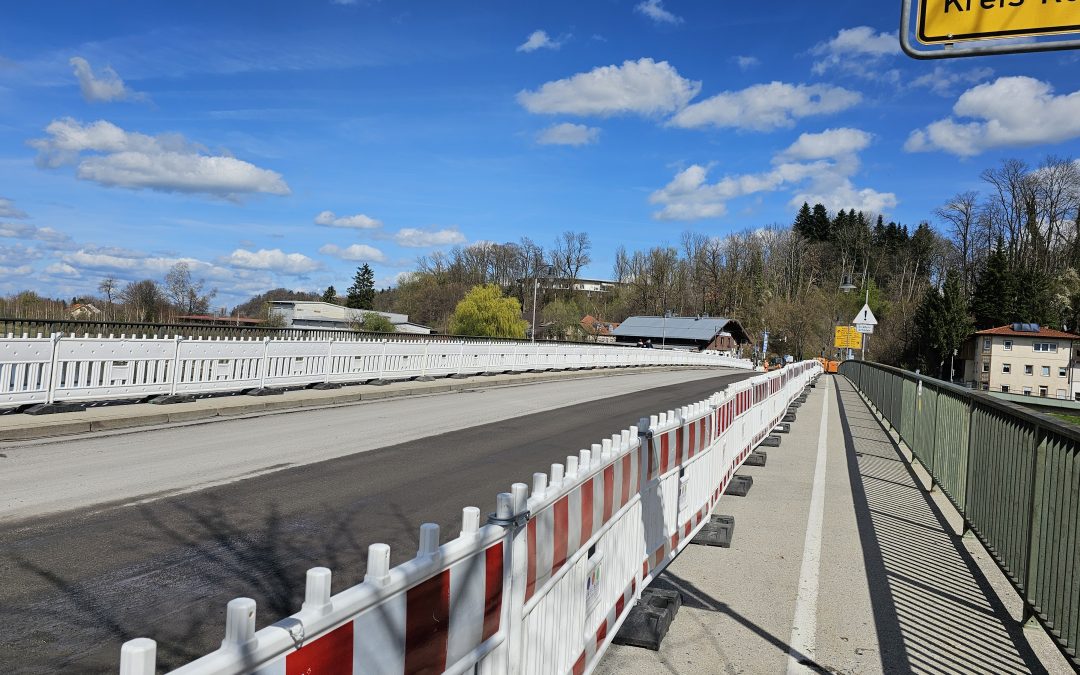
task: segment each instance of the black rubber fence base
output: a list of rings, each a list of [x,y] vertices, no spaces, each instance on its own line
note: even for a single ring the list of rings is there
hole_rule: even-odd
[[[681,597],[678,592],[664,589],[644,589],[638,602],[629,612],[625,620],[613,640],[613,644],[639,647],[657,652],[681,605]]]
[[[767,454],[765,451],[755,450],[747,457],[744,463],[747,466],[758,467],[762,467],[766,466]]]
[[[692,544],[727,548],[730,547],[733,536],[735,524],[734,516],[728,515],[712,515],[710,519],[701,529],[691,542]]]
[[[725,491],[723,495],[730,496],[743,497],[747,495],[753,483],[753,478],[750,476],[735,475],[732,479]]]

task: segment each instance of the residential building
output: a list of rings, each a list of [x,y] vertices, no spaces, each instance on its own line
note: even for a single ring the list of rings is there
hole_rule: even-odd
[[[364,313],[374,313],[383,316],[394,325],[398,333],[430,334],[432,329],[426,326],[410,322],[407,315],[369,310],[358,310],[331,303],[316,301],[302,301],[286,300],[270,302],[269,312],[284,320],[284,327],[297,328],[337,330],[349,329],[352,324],[361,321]]]
[[[609,322],[598,319],[591,315],[587,315],[581,319],[580,324],[586,335],[586,340],[601,343],[606,343],[613,344],[617,341],[612,332],[621,325],[617,322]]]
[[[960,353],[964,360],[963,379],[970,387],[986,391],[1062,399],[1080,399],[1080,335],[1027,323],[1016,323],[975,332],[964,345]]]
[[[713,318],[706,316],[678,317],[636,316],[627,318],[612,332],[619,344],[635,346],[638,341],[650,340],[653,346],[697,351],[712,350],[734,355],[740,345],[749,343],[750,339],[745,330],[738,321],[726,318]]]

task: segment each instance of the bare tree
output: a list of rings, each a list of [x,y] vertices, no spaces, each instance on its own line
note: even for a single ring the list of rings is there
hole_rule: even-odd
[[[148,279],[136,282],[129,282],[120,292],[119,298],[124,302],[128,315],[140,321],[154,321],[158,319],[160,307],[163,301],[163,296],[157,282]]]
[[[98,286],[98,290],[106,296],[106,304],[105,317],[107,321],[112,318],[112,307],[114,295],[118,286],[117,280],[110,276],[103,279]]]
[[[974,256],[976,251],[974,240],[978,218],[978,193],[974,191],[966,191],[953,196],[946,204],[935,211],[936,216],[948,223],[957,260],[962,273],[962,287],[966,293],[974,285],[976,269]]]
[[[577,233],[570,231],[565,231],[560,237],[556,239],[554,248],[551,252],[551,262],[558,274],[569,280],[578,279],[581,269],[591,263],[591,242],[588,234],[584,232]]]
[[[165,294],[170,301],[178,311],[184,314],[205,314],[209,309],[210,302],[216,294],[216,290],[212,289],[204,294],[205,280],[195,281],[192,276],[189,264],[185,262],[178,262],[170,269],[165,278]]]

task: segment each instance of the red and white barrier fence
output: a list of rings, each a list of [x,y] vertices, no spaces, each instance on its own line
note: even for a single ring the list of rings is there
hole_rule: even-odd
[[[546,675],[550,673],[589,673],[596,666],[639,594],[691,540],[706,522],[734,474],[752,450],[781,420],[791,402],[821,370],[819,362],[807,361],[736,383],[704,401],[655,415],[534,475],[532,488],[519,482],[497,497],[497,509],[482,526],[478,508],[465,508],[461,536],[440,547],[438,525],[421,525],[419,550],[415,558],[391,570],[387,545],[371,545],[365,582],[331,596],[329,569],[309,569],[302,611],[255,632],[255,601],[243,597],[229,602],[223,647],[172,672],[176,675],[221,675],[231,673],[289,674],[460,673]],[[142,637],[125,643],[121,652],[121,675],[148,675],[155,672],[156,643]]]

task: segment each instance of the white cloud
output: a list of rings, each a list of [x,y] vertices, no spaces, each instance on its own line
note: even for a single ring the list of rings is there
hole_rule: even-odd
[[[0,276],[7,277],[27,277],[31,275],[33,271],[32,267],[28,265],[24,265],[16,267],[0,266]]]
[[[437,230],[426,230],[414,228],[403,228],[394,235],[394,240],[399,246],[414,248],[439,247],[465,243],[467,238],[457,229],[452,228]]]
[[[362,262],[384,262],[386,258],[385,254],[377,248],[368,245],[360,244],[354,244],[344,248],[338,246],[333,244],[326,244],[319,249],[320,253],[344,260]]]
[[[11,246],[0,246],[0,265],[15,265],[38,259],[42,257],[41,251],[35,248],[31,248],[20,244],[16,244]]]
[[[155,136],[126,131],[109,122],[101,120],[85,125],[71,118],[64,118],[51,122],[45,130],[49,137],[29,141],[39,152],[38,165],[53,168],[68,164],[76,164],[76,177],[104,185],[134,189],[149,189],[169,192],[202,193],[232,199],[248,193],[289,194],[290,190],[280,174],[224,154],[208,154],[206,148],[189,142],[178,134],[163,134]]]
[[[724,92],[683,109],[671,119],[670,124],[685,128],[697,128],[709,126],[764,131],[793,126],[797,118],[836,113],[852,107],[861,101],[861,96],[858,92],[825,84],[797,85],[774,81],[770,83],[755,85],[739,91]]]
[[[785,159],[801,161],[831,158],[857,153],[868,147],[872,139],[872,135],[862,130],[849,128],[837,128],[818,133],[802,133],[794,143],[781,153],[780,157]]]
[[[742,70],[745,71],[760,65],[760,61],[757,57],[741,55],[734,57],[735,64]]]
[[[683,107],[700,92],[701,83],[685,79],[666,61],[656,62],[649,58],[643,58],[636,61],[626,61],[620,66],[613,65],[600,67],[562,79],[545,83],[537,91],[520,91],[517,96],[517,101],[531,113],[611,116],[621,114],[655,115],[673,112]]]
[[[644,0],[635,6],[635,11],[643,14],[655,21],[659,23],[680,24],[684,20],[664,8],[661,0]]]
[[[552,40],[544,30],[536,30],[528,36],[525,42],[517,47],[515,51],[529,53],[543,48],[544,49],[558,50],[562,46],[562,41]]]
[[[992,148],[1056,143],[1080,137],[1080,91],[1055,96],[1051,84],[1028,77],[1002,77],[991,83],[980,84],[960,96],[953,108],[954,117],[941,119],[911,133],[903,148],[909,152],[940,150],[963,157],[973,156]],[[976,121],[962,122],[957,119],[967,118]]]
[[[69,235],[49,227],[40,227],[23,223],[0,223],[0,237],[43,242],[46,248],[53,250],[66,250],[76,247]]]
[[[695,220],[721,217],[727,213],[727,203],[733,199],[755,194],[792,190],[794,195],[789,203],[797,207],[804,202],[823,204],[832,210],[853,208],[868,212],[880,213],[897,205],[895,194],[879,192],[870,188],[856,188],[850,179],[859,171],[858,153],[868,146],[872,136],[860,130],[843,128],[829,130],[816,134],[803,134],[790,146],[774,156],[771,169],[760,173],[725,176],[713,184],[707,182],[708,167],[696,164],[681,171],[665,186],[650,195],[650,203],[661,206],[653,215],[658,220]]]
[[[911,81],[910,86],[926,88],[941,96],[951,96],[953,92],[958,86],[975,84],[984,81],[993,75],[994,71],[990,68],[976,68],[965,70],[957,70],[938,65],[929,72]]]
[[[16,207],[11,199],[0,198],[0,218],[24,219],[28,217],[26,213]]]
[[[80,271],[69,264],[61,262],[56,262],[47,266],[44,271],[48,274],[76,278],[82,276]]]
[[[545,144],[579,146],[594,143],[599,139],[601,129],[580,124],[562,123],[546,128],[537,135],[537,143]]]
[[[883,74],[871,67],[885,59],[901,53],[897,34],[889,32],[878,33],[868,25],[840,30],[836,36],[827,42],[820,43],[811,49],[811,54],[820,58],[812,65],[812,73],[820,75],[832,69],[868,77],[874,75],[879,77]],[[887,80],[894,78],[897,74],[890,71],[886,76]]]
[[[94,73],[92,68],[86,59],[77,56],[71,58],[69,62],[78,80],[83,97],[87,102],[106,102],[120,100],[143,98],[140,94],[131,91],[112,68],[108,66],[102,68],[98,74]]]
[[[380,221],[363,214],[357,214],[349,216],[338,216],[332,211],[326,210],[321,212],[315,217],[314,222],[319,225],[343,228],[366,229],[378,229],[384,224]]]
[[[251,251],[239,248],[223,259],[223,263],[237,268],[253,270],[265,270],[281,274],[296,275],[304,274],[320,268],[321,264],[305,255],[298,253],[286,253],[278,249],[261,249],[257,251]]]

